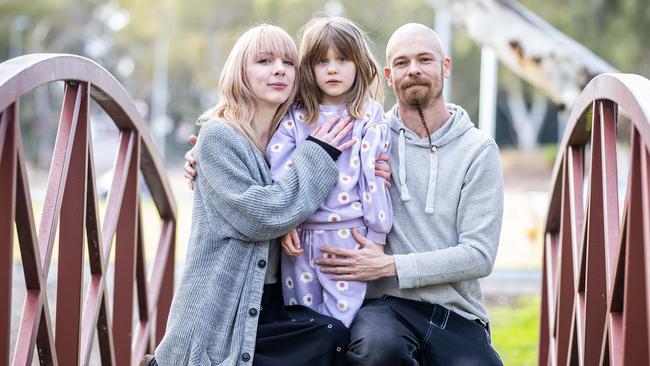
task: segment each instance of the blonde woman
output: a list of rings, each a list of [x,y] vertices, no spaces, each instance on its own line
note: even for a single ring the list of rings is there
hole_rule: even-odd
[[[207,113],[194,152],[198,177],[195,183],[191,233],[184,272],[174,297],[165,335],[153,358],[144,359],[147,365],[282,365],[331,365],[344,364],[348,338],[347,330],[341,322],[300,306],[284,308],[277,278],[279,249],[277,239],[306,219],[319,207],[338,179],[335,159],[352,144],[341,142],[352,129],[351,121],[334,118],[312,134],[292,155],[293,168],[283,178],[273,182],[264,155],[264,150],[295,94],[296,56],[295,44],[286,32],[275,26],[261,25],[245,32],[233,47],[220,76],[219,89],[222,99],[215,108]]]

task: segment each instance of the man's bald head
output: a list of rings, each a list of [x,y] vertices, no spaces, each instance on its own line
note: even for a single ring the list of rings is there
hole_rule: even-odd
[[[386,48],[386,61],[389,66],[390,64],[390,60],[394,49],[397,45],[401,45],[404,41],[407,44],[411,42],[416,38],[421,39],[426,42],[428,46],[430,46],[431,50],[444,57],[444,53],[441,42],[436,32],[430,28],[422,24],[416,23],[408,23],[395,30],[388,41]]]

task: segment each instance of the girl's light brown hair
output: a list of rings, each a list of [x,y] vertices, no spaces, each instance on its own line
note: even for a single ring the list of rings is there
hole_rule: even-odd
[[[354,83],[346,93],[344,102],[348,107],[348,114],[355,118],[362,118],[365,103],[369,97],[383,103],[383,88],[379,72],[380,68],[368,45],[367,41],[361,29],[350,20],[340,17],[319,17],[311,20],[304,26],[302,39],[300,47],[300,63],[298,73],[298,80],[299,84],[297,104],[306,110],[305,121],[309,124],[316,123],[319,113],[319,103],[322,99],[323,92],[319,89],[314,72],[314,67],[327,53],[331,46],[335,52],[353,62],[356,67],[356,74]]]
[[[263,24],[247,30],[236,42],[227,58],[220,75],[218,89],[221,98],[217,105],[204,113],[199,119],[199,124],[211,119],[229,125],[242,134],[261,151],[265,150],[263,142],[258,140],[254,131],[253,126],[258,117],[257,101],[246,75],[247,65],[261,53],[264,53],[290,60],[296,65],[298,57],[295,44],[291,37],[283,30],[276,26]],[[279,106],[273,118],[273,126],[272,133],[276,130],[282,118],[286,113],[296,94],[297,85],[294,81],[289,98]]]

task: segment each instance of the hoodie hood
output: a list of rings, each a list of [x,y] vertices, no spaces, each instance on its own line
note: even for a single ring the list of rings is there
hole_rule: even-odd
[[[399,167],[397,173],[401,201],[408,201],[412,199],[406,182],[407,181],[406,170],[407,162],[406,145],[418,147],[426,149],[431,149],[431,153],[429,157],[428,172],[429,178],[425,206],[425,212],[428,214],[433,214],[433,209],[437,179],[438,167],[438,149],[459,137],[469,130],[474,127],[465,110],[456,105],[448,103],[447,108],[453,113],[443,126],[433,133],[431,137],[433,147],[430,147],[428,137],[422,138],[406,127],[399,114],[399,110],[397,104],[388,112],[388,118],[393,134],[397,135],[397,153],[399,161]]]

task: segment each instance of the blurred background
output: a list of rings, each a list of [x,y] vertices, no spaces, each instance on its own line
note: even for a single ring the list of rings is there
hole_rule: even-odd
[[[216,86],[219,72],[233,42],[248,27],[265,22],[281,26],[298,41],[299,28],[313,15],[330,14],[349,17],[367,32],[378,60],[383,63],[385,45],[391,33],[403,23],[420,22],[439,31],[453,60],[453,77],[446,87],[447,100],[464,107],[478,127],[493,135],[501,149],[505,180],[505,214],[499,252],[494,273],[482,282],[492,318],[493,343],[508,365],[535,364],[537,351],[542,235],[553,163],[575,95],[598,70],[628,72],[650,77],[650,8],[646,0],[591,0],[460,1],[453,5],[444,1],[309,0],[187,0],[87,1],[71,0],[0,0],[0,61],[33,52],[72,53],[88,57],[106,68],[127,89],[147,123],[164,159],[179,207],[177,241],[178,272],[182,267],[189,231],[192,192],[187,188],[182,175],[183,155],[189,148],[187,137],[196,131],[195,118],[218,101]],[[29,171],[36,216],[43,198],[61,106],[63,82],[38,89],[21,99],[21,127],[29,164]],[[100,194],[106,194],[110,184],[118,130],[98,106],[91,106],[92,132]],[[566,75],[565,84],[546,85],[542,74],[526,65],[525,60],[544,66],[547,73],[574,63],[583,67]],[[536,58],[523,53],[536,47],[545,48],[540,54],[563,57]],[[510,64],[501,44],[523,57]],[[520,29],[517,43],[506,38],[515,29]],[[15,279],[20,279],[20,256],[16,255]],[[395,99],[389,92],[384,105],[389,110]],[[159,225],[154,219],[144,225],[146,231]],[[515,22],[502,11],[523,15]],[[22,297],[15,293],[13,298],[19,310]],[[156,210],[151,203],[143,202],[144,210]],[[621,165],[626,166],[625,154],[620,155]],[[543,35],[530,31],[542,27]]]

